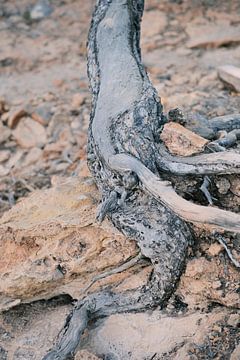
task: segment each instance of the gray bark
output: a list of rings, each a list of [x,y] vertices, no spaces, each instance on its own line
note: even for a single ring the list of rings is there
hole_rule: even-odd
[[[89,34],[88,47],[88,71],[92,95],[92,109],[89,128],[88,155],[88,164],[102,194],[102,206],[97,217],[101,220],[107,215],[115,226],[127,236],[135,239],[143,255],[152,261],[154,271],[146,285],[142,288],[120,294],[105,292],[89,296],[79,302],[67,320],[54,348],[44,359],[66,359],[75,351],[81,335],[90,320],[117,312],[130,311],[140,311],[158,306],[164,306],[174,290],[184,267],[188,247],[193,241],[193,232],[190,224],[207,225],[209,229],[216,229],[240,232],[240,215],[218,209],[196,205],[185,200],[176,194],[170,183],[161,179],[161,172],[176,174],[219,174],[240,172],[240,158],[234,153],[200,155],[194,158],[181,159],[169,155],[160,143],[160,134],[166,119],[163,114],[160,100],[149,79],[142,63],[139,44],[140,32],[140,24],[144,4],[144,0],[99,0],[94,13]]]

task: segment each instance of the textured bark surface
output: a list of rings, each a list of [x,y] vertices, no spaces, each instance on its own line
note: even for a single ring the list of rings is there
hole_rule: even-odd
[[[162,106],[157,94],[150,81],[142,64],[139,45],[140,31],[140,23],[144,4],[142,0],[132,1],[114,0],[110,1],[100,0],[97,4],[89,33],[88,52],[88,72],[93,98],[89,131],[88,154],[88,163],[91,171],[102,194],[102,204],[98,216],[101,221],[107,216],[119,230],[129,237],[135,239],[143,255],[152,261],[154,269],[146,285],[133,290],[117,293],[108,291],[93,294],[78,302],[60,334],[55,347],[44,359],[65,359],[74,353],[80,338],[90,321],[104,316],[127,311],[137,311],[158,306],[164,306],[176,287],[184,266],[188,247],[193,241],[192,223],[212,233],[228,231],[240,232],[240,218],[238,214],[219,209],[197,205],[184,199],[177,194],[169,181],[164,181],[161,173],[179,174],[226,174],[240,172],[240,158],[238,154],[229,152],[222,154],[206,154],[182,160],[168,155],[160,142],[160,134],[166,119],[162,112]],[[177,171],[183,165],[185,171]]]

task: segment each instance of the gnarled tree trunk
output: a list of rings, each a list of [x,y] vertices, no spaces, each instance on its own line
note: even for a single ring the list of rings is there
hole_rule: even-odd
[[[89,128],[88,161],[91,171],[102,194],[102,204],[98,216],[101,221],[107,215],[118,229],[128,236],[134,238],[138,244],[142,254],[154,264],[154,272],[151,276],[148,284],[142,288],[121,294],[106,292],[89,296],[79,302],[68,319],[60,335],[55,348],[43,359],[65,359],[74,352],[81,336],[89,320],[121,311],[143,310],[148,307],[163,306],[172,294],[183,269],[188,247],[193,240],[192,224],[213,233],[227,231],[240,232],[240,215],[215,208],[201,206],[187,201],[179,196],[172,187],[171,182],[162,181],[161,173],[176,174],[219,174],[240,173],[240,156],[233,152],[205,154],[183,160],[169,155],[160,142],[160,134],[166,119],[163,114],[160,100],[148,77],[141,60],[139,41],[140,35],[140,24],[144,4],[144,0],[99,0],[94,13],[89,34],[88,49],[88,72],[93,97],[91,118]]]

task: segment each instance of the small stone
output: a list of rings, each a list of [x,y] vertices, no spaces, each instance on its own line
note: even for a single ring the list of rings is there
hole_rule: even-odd
[[[160,34],[164,30],[166,26],[168,21],[165,13],[158,11],[152,10],[144,13],[142,23],[142,38],[149,37]]]
[[[4,98],[0,97],[0,115],[4,113],[6,110],[6,103]]]
[[[9,118],[10,112],[6,112],[1,115],[1,119],[3,122],[7,122]]]
[[[234,350],[231,355],[230,360],[239,360],[240,348],[240,343],[239,346],[238,344]]]
[[[85,94],[79,93],[75,94],[74,93],[72,100],[71,106],[73,109],[77,109],[84,103],[86,98]]]
[[[23,108],[19,108],[18,110],[14,110],[13,112],[10,111],[8,118],[8,126],[10,129],[14,129],[17,125],[20,119],[28,114],[26,112]]]
[[[91,353],[86,350],[82,350],[78,351],[74,358],[74,360],[99,360],[100,358]]]
[[[28,117],[22,120],[17,127],[13,132],[13,135],[16,141],[22,148],[41,147],[46,144],[47,138],[45,128],[40,124]]]
[[[240,319],[239,314],[232,314],[229,316],[228,323],[229,325],[233,327],[238,327],[238,326],[240,323]]]
[[[30,18],[33,20],[40,20],[44,18],[49,16],[53,11],[52,7],[49,5],[49,1],[45,0],[39,0],[35,6],[34,6],[30,12]]]
[[[12,154],[9,160],[6,165],[6,167],[10,170],[16,167],[20,167],[19,166],[21,163],[21,161],[23,154],[24,151],[21,149],[19,149],[19,150]]]
[[[26,166],[26,167],[33,164],[37,163],[40,158],[41,158],[42,154],[43,151],[40,149],[36,147],[31,149],[30,149],[25,158],[22,164],[22,166]]]
[[[170,122],[165,124],[162,132],[160,137],[161,139],[167,147],[170,152],[175,155],[184,156],[188,156],[199,153],[204,150],[204,148],[208,141],[177,123]]]
[[[240,92],[240,68],[232,65],[226,65],[218,68],[218,74],[221,80],[225,83],[231,88],[235,90],[236,92]]]
[[[9,174],[9,169],[8,169],[5,167],[1,165],[0,166],[0,177],[3,177]]]
[[[0,153],[0,163],[4,162],[8,160],[11,154],[12,153],[8,150],[1,150]]]
[[[240,182],[238,178],[234,179],[232,179],[231,183],[231,187],[230,189],[233,194],[239,196],[240,198]]]
[[[213,243],[213,245],[212,243],[207,251],[206,251],[208,255],[212,256],[216,256],[220,254],[220,252],[222,252],[224,248],[223,247],[222,245],[217,243]]]
[[[212,284],[212,288],[216,290],[216,289],[220,289],[221,285],[222,287],[221,281],[217,280],[218,281],[214,281]]]
[[[40,123],[41,125],[46,126],[49,122],[52,116],[52,113],[49,107],[44,105],[39,107],[31,114],[31,118]]]
[[[222,178],[218,180],[215,183],[216,187],[217,185],[218,191],[221,194],[227,194],[227,193],[231,187],[231,185],[228,179],[224,178]]]
[[[62,79],[54,79],[53,81],[53,85],[58,88],[62,87],[64,84],[64,80]]]
[[[9,138],[11,134],[11,132],[9,128],[5,126],[0,122],[0,144],[4,143]]]

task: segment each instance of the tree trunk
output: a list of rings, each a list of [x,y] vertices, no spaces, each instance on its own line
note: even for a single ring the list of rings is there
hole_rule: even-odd
[[[160,140],[160,133],[166,121],[160,100],[148,77],[141,60],[139,41],[140,37],[140,24],[144,4],[144,0],[99,0],[94,13],[89,34],[88,49],[88,72],[93,99],[89,130],[88,155],[88,164],[102,194],[102,205],[98,214],[100,222],[108,215],[114,225],[127,236],[135,239],[143,255],[151,261],[154,266],[154,272],[151,276],[148,284],[142,288],[122,294],[107,292],[92,295],[79,302],[68,319],[55,347],[44,359],[65,359],[75,351],[81,335],[90,320],[113,313],[124,311],[141,310],[158,306],[164,306],[174,290],[184,267],[188,246],[193,242],[195,226],[213,234],[218,232],[222,234],[226,231],[240,232],[240,215],[215,208],[202,206],[189,202],[177,195],[169,182],[162,179],[164,172],[171,180],[171,174],[219,174],[240,173],[240,156],[233,152],[206,154],[182,159],[169,155]]]

